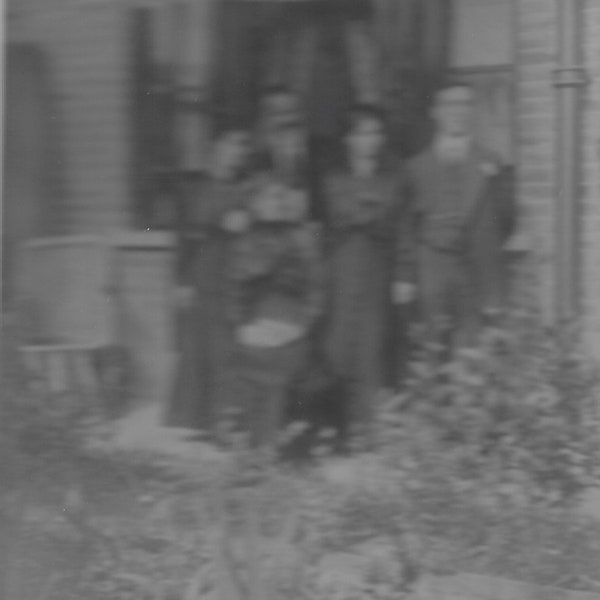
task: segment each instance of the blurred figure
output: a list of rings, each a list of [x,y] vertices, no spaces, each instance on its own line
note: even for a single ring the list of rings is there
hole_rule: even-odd
[[[226,275],[235,239],[250,226],[247,205],[251,187],[248,176],[248,167],[250,151],[250,137],[247,131],[233,128],[220,135],[214,144],[214,161],[209,181],[202,187],[195,186],[188,191],[191,213],[180,243],[179,268],[183,285],[176,290],[175,301],[179,309],[184,311],[184,323],[181,329],[181,358],[167,417],[167,424],[177,426],[210,429],[214,424],[217,411],[225,401],[223,395],[227,364],[230,358],[233,341],[233,332],[227,320],[224,302],[226,298]]]
[[[378,109],[370,106],[359,106],[350,112],[349,128],[346,137],[347,169],[330,177],[327,187],[328,209],[332,234],[329,267],[330,294],[325,347],[328,359],[335,373],[345,382],[350,421],[354,424],[367,424],[371,417],[374,398],[384,381],[384,344],[387,318],[391,313],[388,290],[392,272],[394,215],[395,207],[395,180],[383,167],[383,158],[386,139],[383,116]]]
[[[438,90],[432,113],[435,129],[434,141],[425,151],[408,162],[406,170],[406,192],[398,256],[396,279],[392,292],[394,301],[399,304],[411,303],[418,295],[421,310],[432,341],[441,342],[444,348],[468,345],[473,342],[481,324],[484,310],[501,308],[504,295],[501,254],[502,247],[507,235],[506,223],[513,211],[512,196],[505,193],[500,162],[493,154],[481,147],[473,137],[473,89],[462,83],[451,83]]]
[[[304,128],[304,116],[300,98],[292,91],[282,86],[273,86],[264,91],[259,102],[259,109],[257,139],[257,145],[262,159],[267,159],[272,153],[275,140],[281,135],[281,128],[291,124],[297,124],[298,128]]]
[[[276,182],[283,186],[300,191],[306,196],[307,216],[309,208],[309,196],[307,172],[307,140],[306,131],[302,122],[294,120],[282,122],[277,128],[270,133],[265,161],[266,168],[262,174],[262,179],[267,185],[271,182]]]
[[[228,304],[236,331],[237,351],[232,375],[234,386],[232,397],[239,401],[250,430],[252,445],[265,448],[273,448],[283,423],[290,387],[308,360],[311,331],[321,311],[322,302],[321,263],[314,228],[307,220],[308,209],[304,190],[295,186],[296,176],[289,162],[295,153],[297,132],[293,128],[285,127],[277,134],[282,136],[276,144],[283,154],[273,177],[265,179],[256,187],[252,202],[253,221],[251,229],[245,233],[238,245],[230,274],[230,298]]]
[[[322,184],[324,172],[330,165],[334,155],[336,145],[330,141],[327,145],[317,141],[309,130],[306,109],[298,95],[287,88],[280,86],[276,86],[267,89],[262,96],[259,107],[258,146],[262,164],[273,166],[271,158],[276,157],[282,136],[282,128],[295,124],[296,133],[301,133],[296,149],[297,153],[296,158],[306,180],[308,207],[310,219],[324,222],[326,217],[323,202]]]

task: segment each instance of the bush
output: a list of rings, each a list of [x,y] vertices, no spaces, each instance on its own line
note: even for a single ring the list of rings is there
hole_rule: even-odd
[[[600,528],[584,525],[576,511],[583,492],[599,483],[600,456],[599,381],[596,367],[585,356],[576,329],[555,331],[541,327],[535,319],[525,315],[513,315],[483,332],[477,348],[458,352],[450,362],[439,363],[439,348],[421,347],[414,355],[401,393],[381,398],[377,421],[367,438],[370,451],[361,453],[352,480],[335,503],[338,537],[345,544],[357,543],[371,537],[384,537],[394,545],[406,568],[414,574],[436,571],[481,569],[505,576],[531,577],[549,585],[560,580],[548,567],[547,544],[558,557],[550,561],[555,568],[560,562],[562,575],[587,563],[590,554],[598,560],[599,551],[563,550],[552,531],[562,531],[564,540],[578,538],[589,550],[595,543],[580,535],[587,526],[597,541]]]
[[[247,451],[245,436],[229,430],[231,446],[217,469],[208,464],[197,481],[164,470],[149,458],[114,455],[92,456],[86,448],[91,414],[78,412],[76,398],[49,403],[17,365],[10,371],[12,395],[3,397],[0,431],[2,481],[13,482],[0,490],[0,511],[18,505],[20,496],[10,499],[10,490],[19,492],[26,474],[29,489],[56,488],[56,498],[36,497],[56,512],[66,510],[66,517],[47,531],[48,519],[35,526],[46,545],[65,545],[68,566],[55,567],[61,578],[49,598],[130,598],[246,600],[397,598],[409,593],[423,574],[468,570],[573,587],[593,575],[600,555],[600,529],[577,517],[574,508],[583,490],[597,483],[600,464],[597,373],[581,349],[576,330],[561,334],[540,327],[534,319],[515,315],[486,330],[477,349],[459,353],[452,362],[440,366],[431,347],[416,350],[401,393],[378,397],[377,419],[367,440],[358,440],[352,457],[342,459],[329,455],[331,436],[324,432],[309,464],[289,465]],[[294,424],[282,437],[287,443],[303,429]],[[114,479],[117,469],[126,474],[119,482]]]
[[[409,591],[423,574],[471,570],[535,580],[547,584],[576,580],[579,570],[593,574],[589,567],[600,554],[592,550],[600,532],[577,516],[576,509],[583,491],[599,483],[600,454],[599,379],[594,365],[586,356],[576,329],[556,331],[542,327],[533,316],[512,315],[483,332],[476,348],[459,352],[450,362],[440,364],[438,348],[422,347],[414,354],[402,392],[375,399],[380,406],[375,424],[364,439],[355,440],[356,453],[334,477],[320,475],[332,463],[327,453],[315,448],[316,469],[308,469],[294,495],[316,559],[307,562],[312,598],[331,597],[397,596],[400,591]],[[581,536],[586,527],[591,537]]]
[[[577,331],[573,328],[558,331],[544,328],[533,318],[526,315],[511,315],[499,326],[486,328],[476,349],[459,351],[451,361],[441,365],[437,362],[435,348],[422,348],[410,364],[408,377],[402,393],[390,400],[380,415],[377,435],[382,449],[393,456],[402,447],[399,469],[405,468],[407,461],[413,461],[412,477],[418,479],[423,466],[446,473],[460,487],[476,483],[495,498],[523,503],[566,505],[577,501],[582,492],[600,481],[600,420],[599,416],[600,380],[597,368],[586,356]]]

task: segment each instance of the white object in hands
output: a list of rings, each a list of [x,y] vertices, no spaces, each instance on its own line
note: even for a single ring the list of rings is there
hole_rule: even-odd
[[[270,319],[261,319],[241,327],[238,331],[238,339],[241,344],[248,346],[268,348],[280,347],[296,340],[301,337],[301,328],[293,324]]]
[[[276,183],[270,183],[260,189],[254,198],[252,206],[257,219],[266,222],[277,221],[282,219],[282,211],[283,205],[281,198],[284,192],[283,185]]]
[[[392,287],[392,299],[395,304],[408,304],[412,302],[416,299],[416,287],[414,284],[407,282],[395,282]]]
[[[240,233],[245,231],[248,229],[250,222],[250,218],[246,210],[237,209],[228,211],[224,216],[222,222],[222,227],[227,231],[233,233]]]

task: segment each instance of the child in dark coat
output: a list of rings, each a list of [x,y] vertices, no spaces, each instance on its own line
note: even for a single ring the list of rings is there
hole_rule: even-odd
[[[286,184],[276,177],[266,175],[251,201],[252,227],[239,240],[231,265],[229,307],[236,334],[237,349],[233,372],[238,398],[245,413],[253,446],[274,448],[282,424],[289,391],[296,377],[307,364],[309,353],[309,336],[322,308],[322,285],[321,264],[315,225],[307,221],[307,197],[304,189]]]

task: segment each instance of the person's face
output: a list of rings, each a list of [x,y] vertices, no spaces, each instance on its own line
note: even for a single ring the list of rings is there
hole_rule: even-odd
[[[273,151],[275,160],[279,159],[286,163],[296,160],[304,154],[305,148],[305,138],[304,131],[299,127],[285,127],[277,131],[273,138]]]
[[[437,127],[438,132],[446,135],[459,136],[467,135],[471,132],[472,124],[474,99],[472,90],[466,87],[461,87],[457,86],[443,90],[438,93],[432,115]]]
[[[361,118],[355,125],[347,138],[348,150],[352,158],[360,160],[370,160],[378,158],[380,156],[385,139],[382,123],[377,119],[369,117],[367,118]]]
[[[247,166],[250,152],[250,139],[248,133],[241,131],[227,133],[220,141],[218,145],[218,163],[221,173],[225,176],[232,176],[241,172]]]
[[[263,114],[270,124],[275,127],[279,126],[282,120],[290,119],[290,115],[297,116],[300,112],[300,105],[299,100],[295,94],[284,92],[269,95],[265,98],[263,106]]]

